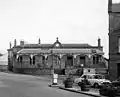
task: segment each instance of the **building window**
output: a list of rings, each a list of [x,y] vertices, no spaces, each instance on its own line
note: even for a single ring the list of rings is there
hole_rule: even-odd
[[[35,56],[33,56],[33,63],[35,66]]]
[[[118,51],[120,54],[120,36],[118,39]]]
[[[94,56],[93,57],[93,64],[99,64],[100,58],[100,56],[98,55]]]
[[[32,64],[32,60],[30,56],[29,60],[30,58],[30,66]]]
[[[20,59],[18,56],[17,62],[19,63],[19,59]]]
[[[23,59],[21,55],[20,57],[20,62],[21,64]]]
[[[97,56],[96,59],[96,64],[99,64],[99,56]]]
[[[42,58],[43,62],[45,59],[45,57],[43,55]]]
[[[96,64],[95,60],[96,62],[95,57],[96,56],[93,56],[93,64]]]

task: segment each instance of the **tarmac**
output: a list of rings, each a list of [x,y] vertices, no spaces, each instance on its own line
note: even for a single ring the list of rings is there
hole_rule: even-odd
[[[52,87],[64,90],[72,92],[79,93],[91,96],[96,97],[105,97],[107,96],[103,96],[99,94],[99,89],[90,88],[90,90],[88,91],[81,91],[80,87],[78,86],[74,86],[71,88],[65,88],[64,85],[60,84],[56,85],[52,85],[52,84],[48,86]]]
[[[81,91],[81,88],[77,85],[75,84],[74,83],[72,88],[65,88],[63,83],[63,79],[65,78],[61,77],[58,79],[57,85],[54,85],[52,82],[52,77],[50,76],[36,76],[37,79],[42,79],[42,80],[50,82],[51,80],[51,84],[47,85],[50,87],[60,89],[67,91],[78,93],[79,93],[90,96],[97,97],[106,97],[108,96],[104,96],[100,95],[99,90],[100,89],[90,88],[89,91]],[[116,96],[116,97],[120,97],[120,96]],[[28,74],[27,76],[29,76]],[[25,76],[25,75],[24,74],[24,76]],[[30,76],[31,76],[31,75],[30,74]]]

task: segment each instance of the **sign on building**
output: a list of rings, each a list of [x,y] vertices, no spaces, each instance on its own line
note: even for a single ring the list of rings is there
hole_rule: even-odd
[[[86,74],[95,74],[96,72],[94,68],[84,68],[83,73]]]

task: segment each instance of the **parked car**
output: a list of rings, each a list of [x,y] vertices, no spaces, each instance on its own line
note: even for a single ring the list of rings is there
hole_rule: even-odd
[[[95,86],[93,87],[97,88],[103,84],[104,83],[111,83],[111,81],[106,79],[105,80],[105,76],[101,74],[84,74],[79,78],[77,78],[73,81],[77,84],[81,83],[85,76],[86,76],[86,77],[88,80],[91,86]]]
[[[112,81],[112,85],[116,86],[114,87],[119,86],[120,88],[120,77],[117,78],[119,79]]]
[[[119,78],[113,81],[109,84],[103,84],[100,89],[99,91],[101,95],[107,96],[111,95],[111,97],[115,97],[112,95],[115,95],[120,96],[120,77],[117,77]]]
[[[117,92],[118,88],[115,87],[111,84],[103,84],[99,90],[100,95],[111,97],[115,97]]]

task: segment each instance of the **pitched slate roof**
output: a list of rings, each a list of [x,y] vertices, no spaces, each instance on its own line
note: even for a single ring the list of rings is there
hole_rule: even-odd
[[[63,47],[68,48],[78,48],[85,47],[83,48],[88,47],[93,47],[91,45],[87,44],[63,44],[62,43]]]
[[[93,53],[93,49],[53,49],[53,53],[68,53],[69,55],[69,53],[82,54],[90,54],[94,53],[99,54],[105,54],[100,50],[96,49],[95,48]]]
[[[53,44],[26,44],[22,45],[17,46],[19,47],[30,48],[53,48]],[[82,48],[93,47],[91,45],[87,44],[62,44],[62,48]]]
[[[46,53],[50,53],[50,50],[37,49],[23,49],[19,51],[16,53],[21,54],[35,54]]]
[[[57,54],[73,54],[71,53],[78,54],[92,54],[93,53],[92,49],[23,49],[19,51],[16,53],[21,54],[36,54],[47,53],[51,53],[52,50],[52,53]],[[101,51],[97,49],[94,49],[96,54],[100,54],[102,55],[105,54]]]

